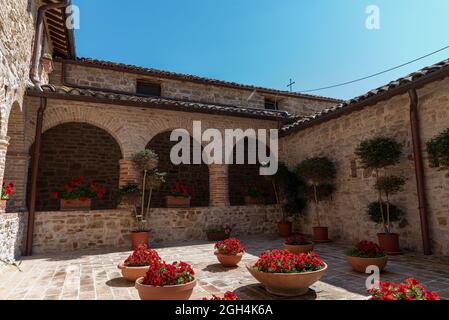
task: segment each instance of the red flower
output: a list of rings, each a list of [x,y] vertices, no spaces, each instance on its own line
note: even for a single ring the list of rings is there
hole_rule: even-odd
[[[234,238],[230,238],[223,241],[217,242],[215,245],[215,249],[217,249],[217,252],[224,255],[236,255],[240,253],[244,253],[245,252],[245,248],[244,247],[240,242],[240,241]]]
[[[222,301],[233,301],[238,300],[238,298],[236,294],[232,292],[229,291],[224,294],[223,298],[219,297],[218,296],[213,294],[211,299],[205,298],[201,299],[203,300]]]
[[[140,244],[134,251],[124,262],[124,265],[130,267],[147,266],[152,264],[153,263],[158,262],[161,260],[157,252],[157,251],[149,249],[147,245],[145,244]]]
[[[151,286],[167,286],[185,284],[192,282],[194,279],[194,272],[191,266],[184,262],[173,262],[172,264],[168,264],[162,261],[156,261],[151,264],[149,269],[144,279],[143,284]]]
[[[379,246],[375,243],[365,240],[357,242],[355,246],[357,250],[360,257],[370,257],[370,258],[379,256],[384,255],[384,250]]]
[[[373,298],[381,300],[440,300],[439,295],[435,292],[430,292],[425,289],[419,282],[419,281],[413,278],[407,278],[404,283],[396,284],[388,282],[380,282],[379,288],[374,288],[368,291],[372,296]]]
[[[286,240],[285,244],[290,245],[302,245],[310,243],[308,242],[307,242],[304,236],[300,235],[295,235],[290,237]]]
[[[51,198],[55,200],[59,198],[59,193],[57,192],[52,192],[51,194]]]
[[[255,266],[256,269],[263,272],[272,273],[299,273],[316,271],[324,268],[325,264],[316,253],[308,253],[294,254],[286,250],[273,250],[271,251],[267,251],[261,254]]]

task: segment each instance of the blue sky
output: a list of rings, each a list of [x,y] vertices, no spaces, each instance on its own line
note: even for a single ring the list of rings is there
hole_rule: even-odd
[[[449,1],[445,0],[312,0],[166,0],[162,1],[150,0],[113,1],[107,0],[73,0],[80,7],[81,19],[80,29],[75,32],[78,57],[90,57],[231,81],[285,90],[290,77],[296,81],[295,91],[310,89],[347,81],[381,71],[449,45]],[[449,58],[449,49],[438,54],[389,73],[352,85],[311,93],[345,99],[353,97],[428,65]],[[380,8],[381,30],[369,30],[364,26],[367,16],[365,12],[367,5],[376,5]]]

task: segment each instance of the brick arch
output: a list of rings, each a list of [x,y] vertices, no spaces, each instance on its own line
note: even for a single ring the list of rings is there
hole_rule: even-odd
[[[229,201],[231,206],[245,205],[244,196],[244,189],[249,186],[256,188],[264,194],[264,204],[276,204],[276,199],[273,187],[268,177],[262,176],[259,174],[260,164],[256,158],[257,164],[249,164],[247,151],[248,145],[248,138],[245,138],[245,164],[233,164],[229,165],[229,170],[228,174],[229,180]],[[236,143],[234,145],[232,156],[236,159]],[[270,146],[265,145],[268,151]],[[257,139],[256,141],[256,147],[257,145]]]
[[[118,193],[120,170],[119,162],[122,157],[120,147],[114,137],[101,128],[84,122],[67,122],[53,127],[45,131],[42,136],[41,153],[38,172],[37,195],[36,209],[42,211],[59,210],[59,201],[52,199],[51,194],[63,187],[63,185],[80,176],[84,176],[89,181],[93,181],[106,186],[108,191],[104,199],[94,199],[92,203],[92,209],[111,209],[116,207]],[[29,150],[31,155],[34,149],[32,144]],[[30,180],[31,168],[28,175]],[[28,195],[30,190],[28,185]]]
[[[191,199],[191,207],[205,207],[209,205],[209,169],[206,164],[194,165],[195,164],[187,165],[174,165],[170,160],[170,148],[178,142],[171,142],[170,137],[171,131],[165,131],[155,135],[145,147],[155,151],[160,156],[159,169],[163,172],[167,172],[166,181],[159,190],[156,190],[153,194],[152,203],[153,203],[152,207],[165,207],[165,196],[169,194],[171,188],[178,180],[182,183],[191,187],[195,187],[196,195]],[[191,136],[191,149],[194,141]]]
[[[43,127],[43,133],[59,125],[66,123],[87,123],[103,130],[113,137],[119,146],[123,157],[129,156],[136,151],[131,143],[126,143],[127,141],[131,141],[131,133],[129,133],[124,124],[120,119],[101,109],[90,108],[81,106],[72,106],[68,107],[49,107],[45,113]],[[29,140],[25,145],[28,149],[34,142],[34,135],[30,135]]]

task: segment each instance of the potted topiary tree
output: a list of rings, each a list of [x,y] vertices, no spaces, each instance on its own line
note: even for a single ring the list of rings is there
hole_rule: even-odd
[[[131,234],[133,249],[137,248],[139,244],[144,244],[148,245],[150,231],[147,225],[147,218],[150,211],[152,194],[153,190],[159,188],[162,183],[166,181],[164,178],[166,174],[163,172],[159,172],[157,167],[159,159],[156,153],[148,148],[133,155],[132,160],[137,170],[139,170],[142,174],[141,195],[140,208],[138,205],[134,205],[134,213],[136,220],[136,226]],[[146,190],[150,191],[146,199]]]
[[[321,219],[319,209],[319,203],[329,198],[335,190],[335,186],[331,182],[336,176],[336,168],[334,163],[326,157],[315,157],[311,158],[308,158],[301,162],[297,167],[297,174],[305,180],[309,185],[309,196],[313,201],[315,205],[315,211],[317,226],[313,227],[313,242],[329,242],[328,231],[328,227],[321,226]]]
[[[402,176],[380,176],[380,170],[394,165],[398,163],[402,154],[402,145],[391,138],[377,137],[376,138],[365,140],[357,147],[355,153],[360,159],[364,168],[374,170],[376,181],[374,187],[377,192],[378,197],[377,206],[371,203],[368,211],[373,221],[382,223],[384,232],[378,234],[379,245],[388,253],[399,252],[399,235],[391,232],[391,226],[392,218],[395,220],[399,219],[402,214],[402,212],[390,204],[390,197],[402,190],[405,180]],[[384,195],[387,198],[385,203],[383,199]]]
[[[289,217],[294,217],[302,213],[307,203],[305,195],[305,184],[295,173],[289,170],[285,164],[280,163],[276,174],[267,178],[271,180],[276,199],[276,202],[280,209],[282,217],[282,219],[278,224],[278,234],[283,237],[289,237],[292,233],[292,223],[289,219]]]
[[[427,151],[429,155],[430,166],[434,168],[449,168],[449,128],[443,132],[432,139],[427,143]],[[447,176],[449,177],[449,172]]]

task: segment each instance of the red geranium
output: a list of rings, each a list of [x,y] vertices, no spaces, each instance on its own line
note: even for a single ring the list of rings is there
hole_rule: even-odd
[[[239,240],[238,240],[234,238],[230,238],[223,241],[218,242],[215,244],[215,248],[219,254],[228,255],[235,255],[246,252],[244,247]]]
[[[303,245],[311,243],[307,241],[304,236],[300,235],[293,235],[295,236],[291,236],[286,240],[285,244],[290,245]]]
[[[419,281],[413,278],[407,278],[404,283],[396,284],[388,282],[380,282],[379,288],[375,288],[368,291],[374,299],[383,300],[440,300],[439,295],[435,292],[431,292],[426,290],[419,282]]]
[[[149,269],[144,279],[143,284],[151,286],[170,286],[175,285],[186,284],[194,280],[194,272],[191,266],[184,262],[175,262],[171,264],[168,264],[162,261],[158,261],[151,264]]]
[[[2,188],[1,199],[4,200],[9,200],[12,194],[13,194],[13,190],[14,186],[12,183],[7,183],[4,179],[3,181]]]
[[[325,264],[316,253],[308,253],[294,254],[286,250],[273,250],[271,251],[267,251],[261,254],[255,266],[256,269],[262,272],[273,273],[300,273],[316,271],[323,269]]]
[[[107,191],[106,186],[99,186],[98,183],[91,182],[85,183],[85,176],[80,176],[79,178],[75,179],[64,185],[62,189],[51,194],[52,199],[57,199],[59,198],[67,200],[73,200],[78,199],[83,201],[94,198],[103,199]]]
[[[375,243],[365,240],[356,243],[354,247],[347,250],[346,249],[346,254],[353,257],[368,258],[375,258],[384,257],[385,255],[384,251],[380,246]]]
[[[226,292],[222,298],[218,296],[213,294],[212,296],[213,297],[209,299],[207,298],[203,298],[202,300],[222,301],[234,301],[238,300],[238,298],[236,294],[232,292],[228,291],[229,292]]]
[[[181,184],[180,180],[175,183],[175,186],[170,189],[170,195],[175,197],[192,198],[196,195],[196,191],[194,187],[190,188],[186,185]]]
[[[140,244],[134,251],[124,262],[124,265],[128,267],[135,267],[148,266],[155,262],[160,261],[161,259],[158,254],[156,250],[149,249],[147,245],[145,244]]]

